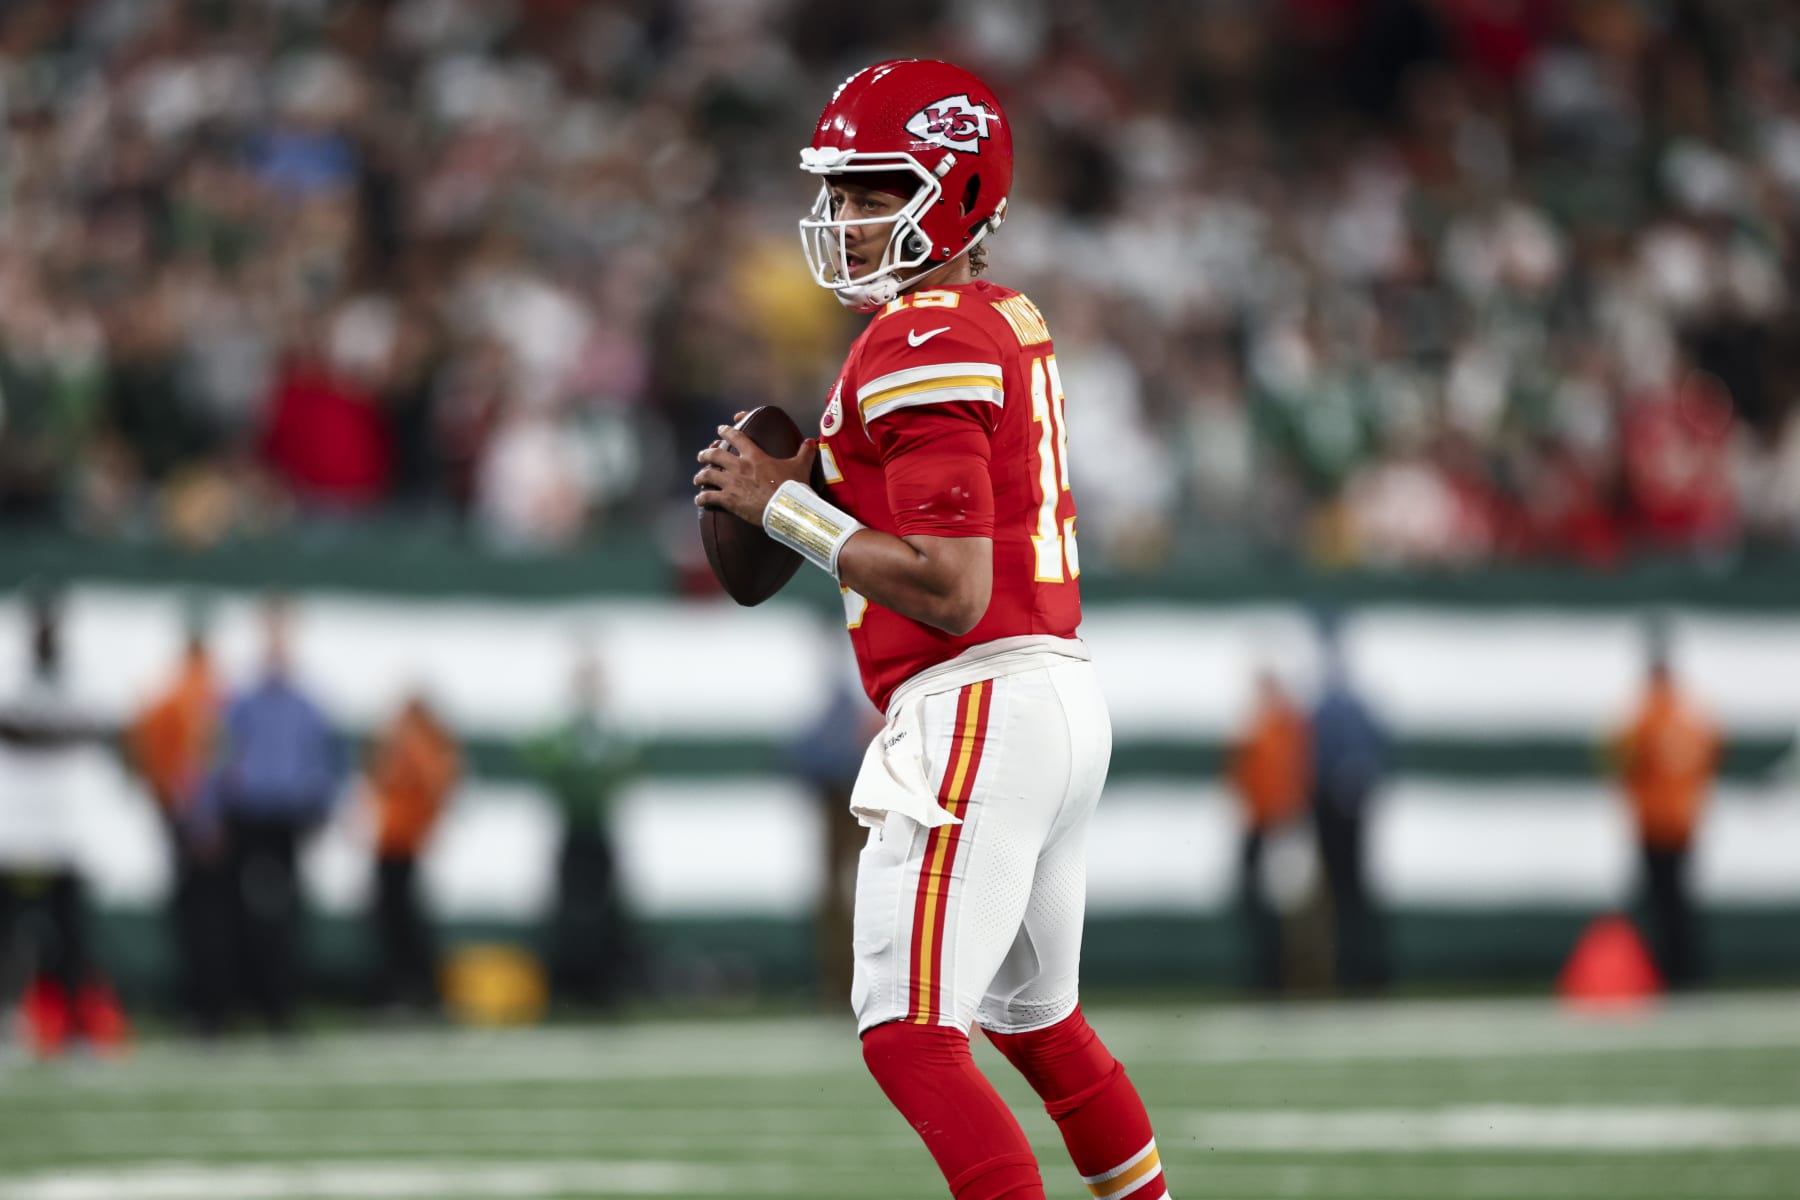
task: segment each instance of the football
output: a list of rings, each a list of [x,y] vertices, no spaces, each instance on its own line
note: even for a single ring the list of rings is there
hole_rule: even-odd
[[[802,562],[801,555],[768,537],[759,525],[752,525],[722,508],[703,508],[699,515],[700,534],[708,563],[723,589],[741,606],[755,606],[773,596],[791,579]],[[762,451],[774,458],[789,458],[798,453],[804,439],[800,428],[783,409],[770,405],[751,410],[734,426],[748,436]]]

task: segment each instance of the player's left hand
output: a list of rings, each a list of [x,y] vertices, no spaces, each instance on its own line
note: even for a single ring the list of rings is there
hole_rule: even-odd
[[[701,489],[694,499],[698,507],[722,507],[752,525],[760,526],[764,509],[773,493],[786,481],[809,482],[818,450],[817,439],[806,439],[794,458],[780,459],[767,456],[749,437],[731,426],[719,426],[719,441],[696,456],[702,466],[692,480]]]

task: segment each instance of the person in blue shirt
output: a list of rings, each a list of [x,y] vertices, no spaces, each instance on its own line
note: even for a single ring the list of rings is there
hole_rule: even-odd
[[[202,836],[217,839],[227,862],[235,975],[239,991],[273,1031],[289,1030],[300,985],[298,966],[300,924],[303,913],[297,868],[300,843],[329,818],[342,789],[347,767],[343,743],[322,712],[292,677],[288,602],[280,597],[268,600],[264,607],[265,659],[262,677],[230,701],[222,722],[219,755],[195,819],[205,827]]]
[[[867,747],[882,725],[882,715],[869,703],[853,673],[838,669],[829,701],[809,726],[785,748],[786,767],[795,778],[809,785],[817,802],[822,824],[823,875],[814,918],[815,954],[821,998],[827,1005],[838,1005],[851,993],[853,978],[853,922],[856,868],[867,833],[850,812],[850,796]]]
[[[1332,901],[1337,986],[1352,992],[1373,992],[1387,985],[1389,970],[1384,929],[1370,890],[1367,875],[1366,829],[1376,795],[1389,769],[1391,746],[1389,736],[1350,680],[1333,620],[1321,622],[1326,663],[1325,680],[1309,720],[1312,752],[1311,803],[1323,867]]]

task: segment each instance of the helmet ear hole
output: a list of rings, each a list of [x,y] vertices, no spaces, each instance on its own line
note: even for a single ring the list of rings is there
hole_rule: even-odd
[[[981,188],[981,180],[979,175],[971,175],[964,190],[964,194],[961,201],[961,215],[965,217],[972,212],[979,196]]]
[[[903,249],[908,258],[918,258],[924,256],[929,248],[925,240],[918,232],[912,232],[907,235],[903,243]]]

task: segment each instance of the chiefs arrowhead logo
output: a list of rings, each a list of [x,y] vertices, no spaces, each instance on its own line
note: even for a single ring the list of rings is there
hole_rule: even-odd
[[[992,110],[974,102],[964,93],[933,102],[914,114],[905,124],[905,129],[921,141],[967,153],[978,153],[981,142],[989,137],[989,124],[999,118]]]
[[[837,432],[842,425],[843,417],[841,397],[842,379],[840,378],[833,390],[820,424],[821,435],[829,436]]]

